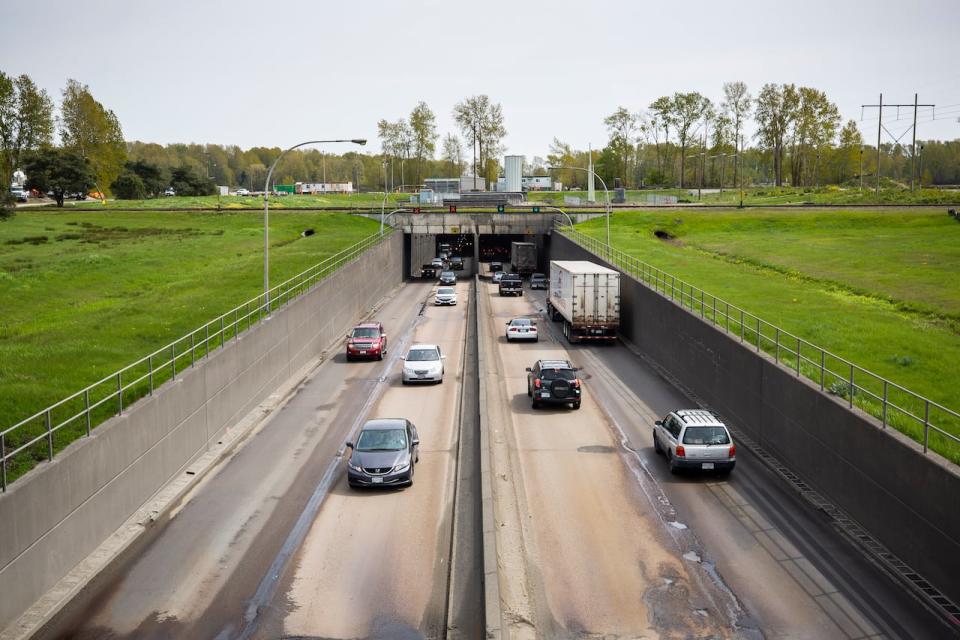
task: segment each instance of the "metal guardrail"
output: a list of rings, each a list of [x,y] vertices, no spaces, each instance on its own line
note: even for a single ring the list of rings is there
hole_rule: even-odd
[[[64,429],[71,429],[80,437],[89,437],[93,428],[110,417],[122,414],[123,410],[141,397],[153,395],[155,389],[165,382],[176,378],[177,372],[194,365],[231,340],[237,341],[241,334],[260,323],[273,312],[299,297],[320,280],[328,276],[389,236],[377,233],[326,259],[221,315],[178,339],[0,432],[0,491],[5,492],[8,485],[8,461],[34,447],[44,447],[46,460],[51,461],[55,455],[55,434]],[[20,434],[26,434],[26,441],[9,446],[11,439],[19,439]]]
[[[662,270],[614,248],[563,223],[558,218],[555,222],[555,229],[601,259],[615,266],[656,292],[676,302],[685,309],[739,339],[741,343],[752,345],[757,351],[771,355],[776,363],[817,383],[821,391],[844,398],[851,409],[855,406],[879,419],[884,429],[890,425],[920,443],[924,453],[933,450],[956,462],[960,456],[960,437],[944,429],[944,425],[952,425],[960,434],[960,414],[936,402],[851,362]]]

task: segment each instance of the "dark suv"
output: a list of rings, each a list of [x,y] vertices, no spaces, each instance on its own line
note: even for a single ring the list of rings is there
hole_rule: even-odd
[[[532,405],[534,409],[540,408],[542,404],[570,404],[575,409],[579,409],[581,405],[581,383],[576,374],[578,369],[572,366],[568,360],[538,360],[534,366],[526,369],[528,373],[528,386],[527,393],[532,399]]]
[[[509,273],[503,275],[499,282],[499,296],[513,295],[522,296],[523,294],[523,288],[521,276],[514,273]]]

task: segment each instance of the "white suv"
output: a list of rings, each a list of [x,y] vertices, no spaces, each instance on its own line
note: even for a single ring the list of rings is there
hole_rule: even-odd
[[[664,453],[672,474],[682,469],[712,470],[726,476],[733,470],[736,460],[736,449],[729,430],[711,411],[698,410],[678,410],[670,413],[662,420],[657,420],[653,430],[654,448],[657,453]]]

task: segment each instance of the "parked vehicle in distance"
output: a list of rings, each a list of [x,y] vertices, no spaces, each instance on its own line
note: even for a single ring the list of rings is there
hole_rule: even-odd
[[[664,419],[656,421],[653,431],[654,447],[656,453],[664,453],[671,472],[676,473],[682,469],[691,469],[713,471],[725,476],[734,469],[736,461],[736,448],[731,435],[725,424],[710,411],[697,409],[695,410],[678,410],[670,413]]]
[[[562,320],[564,336],[572,343],[588,340],[611,342],[616,341],[616,334],[620,321],[620,273],[588,261],[551,261],[547,315],[552,321]]]
[[[505,275],[503,271],[497,271],[492,274],[492,282],[498,284],[503,276]]]
[[[493,261],[489,263],[490,271],[493,275],[494,274],[503,270],[502,262],[497,261]]]
[[[416,382],[434,382],[439,384],[443,382],[444,368],[443,361],[446,357],[441,354],[440,346],[433,344],[416,344],[411,346],[407,354],[402,358],[403,363],[401,380],[404,385]]]
[[[455,256],[450,259],[451,265],[451,269],[456,270],[463,270],[464,266],[463,257]]]
[[[440,284],[445,285],[452,285],[456,283],[456,274],[452,271],[441,271],[439,279]]]
[[[168,187],[164,192],[164,196],[167,197],[171,197],[176,196],[176,192],[175,191],[172,187]]]
[[[350,457],[347,461],[347,474],[349,487],[356,488],[366,486],[412,486],[415,466],[419,459],[419,436],[415,425],[407,419],[374,419],[366,422],[359,433],[356,443],[347,442],[346,446],[352,450]]]
[[[530,281],[530,289],[548,289],[548,281],[545,274],[541,273],[532,273]]]
[[[348,362],[361,358],[374,358],[382,360],[387,350],[387,336],[384,331],[382,324],[377,322],[359,324],[347,335],[346,358]]]
[[[510,295],[523,296],[523,284],[521,276],[519,274],[511,273],[506,273],[501,276],[498,283],[499,285],[499,295],[502,296]]]
[[[28,202],[29,195],[28,191],[19,187],[11,187],[10,192],[11,196],[18,202]]]
[[[527,393],[532,399],[532,409],[538,409],[544,404],[564,404],[571,405],[574,410],[579,409],[581,405],[581,383],[576,374],[577,369],[565,360],[538,360],[534,366],[526,369],[528,373],[528,386]]]
[[[511,242],[511,267],[512,271],[521,275],[521,277],[533,273],[537,267],[537,252],[535,243],[523,242]]]
[[[531,319],[527,318],[515,318],[506,323],[506,331],[505,335],[507,342],[514,340],[529,340],[538,341],[538,334],[537,327]]]
[[[245,188],[240,188],[236,190],[235,195],[238,196],[249,196],[250,194],[249,190]]]
[[[453,287],[439,287],[435,295],[435,306],[451,305],[454,306],[457,304],[457,298],[456,289]]]

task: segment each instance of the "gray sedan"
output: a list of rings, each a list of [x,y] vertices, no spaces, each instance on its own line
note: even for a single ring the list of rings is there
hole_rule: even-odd
[[[346,446],[353,451],[347,462],[348,470],[348,484],[354,488],[368,486],[409,486],[413,484],[414,471],[415,465],[418,461],[419,437],[415,426],[407,419],[374,419],[366,422],[359,435],[356,444],[347,441]]]

